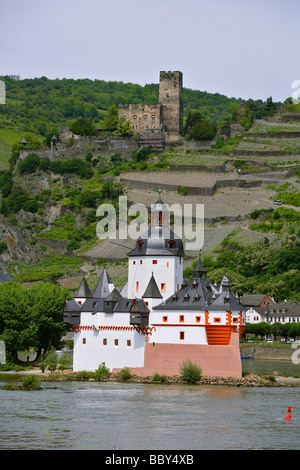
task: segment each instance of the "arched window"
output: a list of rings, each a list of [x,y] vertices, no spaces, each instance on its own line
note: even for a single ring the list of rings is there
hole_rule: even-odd
[[[159,214],[159,225],[162,225],[162,211],[160,211]]]

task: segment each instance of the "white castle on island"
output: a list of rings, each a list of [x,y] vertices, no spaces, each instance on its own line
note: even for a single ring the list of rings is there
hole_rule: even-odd
[[[210,284],[199,254],[199,262],[192,273],[192,279],[187,283],[183,278],[183,259],[184,255],[183,242],[169,229],[169,212],[159,193],[158,201],[152,206],[151,224],[147,232],[138,238],[135,248],[128,253],[128,281],[125,287],[119,292],[111,282],[105,267],[93,292],[84,277],[72,301],[66,301],[64,309],[64,322],[70,324],[74,331],[74,346],[73,367],[75,371],[95,371],[103,362],[113,373],[126,368],[139,375],[148,376],[158,373],[170,376],[179,375],[180,365],[187,359],[201,367],[203,375],[242,378],[242,373],[239,340],[245,328],[245,308],[231,291],[229,282],[225,274],[220,285]]]

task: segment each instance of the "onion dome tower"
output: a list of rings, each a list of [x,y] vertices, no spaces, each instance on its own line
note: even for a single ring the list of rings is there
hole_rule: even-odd
[[[161,192],[160,190],[158,199],[151,209],[151,224],[147,232],[140,236],[137,241],[135,248],[128,253],[129,260],[128,277],[128,297],[131,298],[139,297],[144,294],[150,280],[152,273],[163,299],[167,298],[179,289],[183,278],[183,260],[184,252],[182,240],[176,234],[170,230],[170,214],[167,205],[161,200]]]

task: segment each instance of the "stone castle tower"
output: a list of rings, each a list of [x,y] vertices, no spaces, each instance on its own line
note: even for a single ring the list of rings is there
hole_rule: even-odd
[[[153,145],[163,151],[165,142],[173,145],[180,142],[183,126],[183,77],[182,72],[177,71],[171,72],[160,71],[159,94],[159,102],[157,105],[139,104],[129,104],[119,105],[118,109],[119,113],[119,118],[123,117],[130,122],[134,133],[140,136],[140,145]]]
[[[161,105],[162,122],[165,127],[167,132],[174,133],[181,135],[183,127],[183,84],[182,73],[178,71],[168,72],[160,71],[159,96],[159,102]]]

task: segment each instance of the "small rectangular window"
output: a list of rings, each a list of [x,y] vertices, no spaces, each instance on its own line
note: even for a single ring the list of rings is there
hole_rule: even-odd
[[[118,346],[118,339],[115,339],[114,342],[115,346]]]
[[[130,347],[131,345],[131,340],[127,340],[127,346]]]
[[[185,332],[181,331],[180,330],[179,335],[180,340],[184,340],[185,338]]]
[[[163,316],[163,322],[167,322],[168,320],[168,316]]]
[[[166,285],[165,283],[161,283],[161,292],[164,293],[165,293]]]
[[[152,260],[152,264],[157,264],[157,260]]]
[[[216,323],[220,323],[221,322],[221,318],[214,318],[214,322]]]
[[[83,344],[86,344],[86,338],[83,338],[82,341]]]
[[[184,322],[184,315],[180,315],[179,318],[179,322]]]
[[[139,291],[139,282],[136,282],[136,293],[140,292]]]
[[[201,317],[200,316],[196,316],[196,322],[200,322],[201,321]]]
[[[107,345],[107,338],[103,338],[103,345]]]

